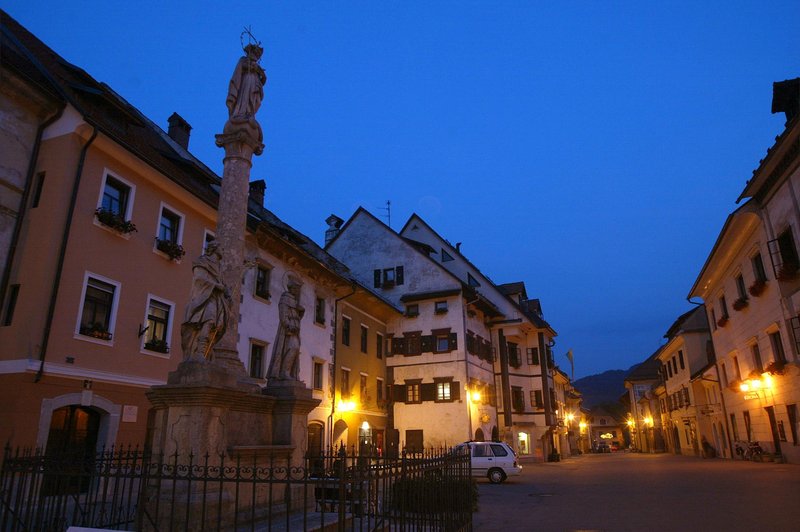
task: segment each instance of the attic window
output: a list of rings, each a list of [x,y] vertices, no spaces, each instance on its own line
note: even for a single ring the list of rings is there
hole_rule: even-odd
[[[480,284],[477,279],[476,279],[469,273],[467,273],[467,282],[469,286],[474,287],[478,287],[481,285]]]
[[[441,260],[442,262],[446,262],[454,260],[454,259],[443,247],[441,250]]]
[[[390,288],[396,285],[404,285],[404,271],[403,266],[398,266],[393,268],[377,269],[374,270],[374,288]]]

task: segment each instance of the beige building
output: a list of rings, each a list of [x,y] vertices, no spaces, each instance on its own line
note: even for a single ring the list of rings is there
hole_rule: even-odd
[[[800,271],[796,235],[800,235],[800,216],[798,190],[800,183],[800,156],[797,147],[800,142],[800,121],[797,116],[800,105],[800,78],[774,84],[773,112],[785,112],[787,120],[786,126],[748,182],[738,201],[747,200],[729,216],[689,295],[703,300],[709,316],[726,413],[727,428],[731,440],[756,441],[768,452],[779,454],[792,463],[800,461],[798,405],[800,401],[800,347]]]
[[[663,394],[659,387],[662,383],[660,371],[661,365],[658,356],[662,349],[661,347],[643,362],[635,367],[631,371],[625,378],[624,382],[631,408],[628,426],[631,432],[632,444],[638,451],[651,453],[664,451],[664,443],[659,394]]]
[[[703,383],[702,377],[698,379],[713,360],[713,351],[704,307],[697,307],[679,317],[672,325],[665,335],[667,342],[659,352],[657,357],[661,364],[661,377],[663,381],[663,397],[659,397],[661,418],[667,450],[676,454],[701,454],[701,440],[704,435],[712,433],[710,416],[714,412],[722,410],[718,402],[711,402]],[[710,386],[716,381],[709,381]]]

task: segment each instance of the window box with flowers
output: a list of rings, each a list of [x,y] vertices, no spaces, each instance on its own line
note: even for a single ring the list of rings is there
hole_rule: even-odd
[[[169,346],[165,340],[153,339],[145,343],[144,348],[147,350],[162,353],[169,353]]]
[[[759,297],[763,293],[766,288],[766,284],[767,284],[765,280],[757,280],[748,288],[748,292],[754,297]]]
[[[89,326],[80,328],[80,334],[102,340],[106,341],[110,341],[112,338],[112,334],[100,323],[96,323]]]
[[[169,240],[165,240],[156,238],[156,248],[160,251],[166,254],[171,260],[175,261],[179,261],[185,254],[185,250],[181,245],[176,243]]]
[[[718,319],[717,323],[718,327],[722,328],[724,327],[728,324],[729,318],[728,316],[723,316]]]
[[[764,369],[764,373],[769,373],[773,375],[783,375],[785,366],[785,361],[774,360],[768,364]]]
[[[124,235],[138,231],[135,225],[131,222],[124,219],[121,215],[109,210],[103,209],[102,207],[95,210],[95,216],[100,223]]]
[[[749,305],[749,303],[748,299],[744,297],[741,297],[734,301],[733,306],[734,310],[739,311],[743,310],[745,308]]]

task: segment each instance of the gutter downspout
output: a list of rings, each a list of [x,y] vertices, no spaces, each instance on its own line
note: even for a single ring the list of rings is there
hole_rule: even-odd
[[[726,439],[728,444],[728,447],[730,454],[732,460],[735,456],[733,448],[733,441],[731,430],[729,424],[729,417],[726,405],[725,398],[721,384],[722,383],[719,366],[716,359],[716,347],[715,350],[715,358],[714,363],[717,381],[720,389],[720,397],[727,435]],[[695,302],[691,300],[691,296],[687,296],[687,301],[691,304],[699,306],[704,305],[704,302]],[[713,345],[713,334],[710,333],[711,340]]]
[[[22,227],[22,223],[27,211],[27,207],[33,183],[33,177],[35,170],[41,144],[41,140],[44,130],[61,117],[66,107],[66,104],[61,104],[60,108],[52,115],[43,121],[38,127],[26,175],[25,187],[20,201],[20,205],[11,239],[5,266],[3,271],[2,280],[0,280],[0,304],[5,302],[11,275],[11,271]]]
[[[98,128],[93,127],[93,133],[81,150],[77,168],[63,233],[61,246],[59,252],[58,261],[52,287],[45,327],[44,329],[40,354],[40,365],[33,382],[38,383],[41,379],[43,375],[46,356],[52,324],[54,316],[57,296],[59,290],[70,230],[84,167],[86,156],[88,149],[98,135]]]
[[[353,282],[351,285],[351,291],[350,293],[338,298],[334,300],[333,331],[333,353],[332,362],[334,370],[332,373],[331,384],[330,383],[332,397],[331,412],[328,418],[328,439],[331,455],[333,452],[333,419],[336,409],[336,362],[338,349],[338,308],[339,302],[355,294],[357,290],[357,285]]]

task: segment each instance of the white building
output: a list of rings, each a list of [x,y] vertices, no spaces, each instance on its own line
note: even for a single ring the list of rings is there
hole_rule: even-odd
[[[388,378],[392,385],[393,423],[400,449],[444,446],[466,440],[502,439],[513,445],[521,454],[537,454],[543,458],[552,448],[552,376],[548,366],[555,333],[541,317],[538,301],[528,300],[522,283],[496,286],[450,244],[433,231],[422,219],[414,214],[398,234],[363,209],[358,209],[326,247],[327,251],[347,265],[356,279],[374,289],[381,297],[404,309],[404,315],[387,323],[390,346],[387,360]]]

